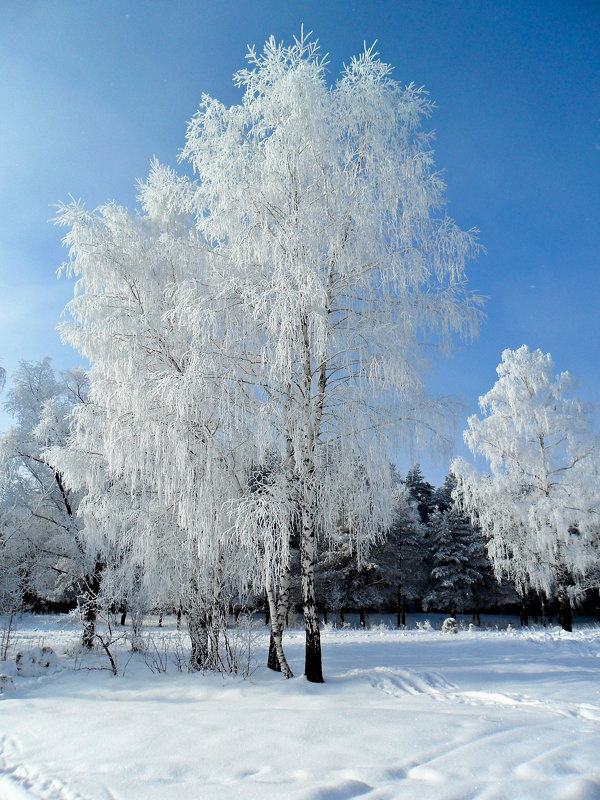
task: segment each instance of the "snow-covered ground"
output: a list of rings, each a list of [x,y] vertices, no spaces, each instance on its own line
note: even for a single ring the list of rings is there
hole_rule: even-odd
[[[366,798],[515,800],[520,798],[597,800],[600,796],[600,627],[587,624],[569,635],[557,629],[470,630],[444,636],[437,630],[323,630],[325,685],[310,685],[300,676],[287,682],[258,665],[248,680],[178,672],[171,660],[168,672],[151,672],[141,656],[131,658],[118,647],[120,675],[85,667],[108,663],[100,655],[87,662],[67,654],[80,634],[75,620],[65,617],[21,618],[15,644],[20,649],[50,644],[57,652],[61,668],[38,677],[14,677],[16,687],[0,696],[0,800],[43,798],[55,800],[177,800],[260,798],[327,800]],[[303,636],[300,630],[286,631],[286,650],[295,673],[301,674]],[[162,656],[161,635],[176,651],[179,638],[170,619],[166,629],[153,628],[155,670]],[[263,660],[267,636],[259,630],[257,660]]]

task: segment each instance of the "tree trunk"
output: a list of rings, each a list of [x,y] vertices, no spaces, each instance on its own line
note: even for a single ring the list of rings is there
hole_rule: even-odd
[[[141,636],[143,627],[144,609],[134,607],[131,613],[132,637],[132,648],[134,652],[139,652],[143,644],[141,640]]]
[[[538,612],[538,599],[536,595],[530,592],[529,597],[529,614],[531,618],[534,625],[538,624],[539,613]]]
[[[100,589],[103,564],[99,559],[95,564],[93,574],[86,576],[85,582],[86,586],[85,592],[80,600],[80,611],[83,625],[82,646],[86,649],[92,649],[94,645],[96,634],[96,625],[98,610],[98,596]]]
[[[543,596],[541,600],[542,606],[542,624],[545,626],[552,624],[552,616],[550,612],[550,605],[548,599]]]
[[[564,631],[572,632],[572,612],[571,605],[566,583],[559,583],[557,588],[558,610],[558,621]]]
[[[344,609],[340,609],[339,611],[340,623],[342,628],[344,627],[345,623],[345,613]]]
[[[569,572],[563,561],[560,543],[558,543],[556,550],[557,562],[556,575],[558,610],[558,621],[564,631],[572,632],[572,612],[568,587],[574,584]]]
[[[199,609],[190,609],[187,616],[188,628],[191,644],[191,650],[189,666],[189,672],[200,671],[207,667],[209,658],[209,644],[208,631],[205,616]]]
[[[361,628],[366,628],[366,616],[365,607],[361,605],[359,612],[359,624]]]
[[[323,412],[327,379],[327,361],[320,363],[317,390],[313,406],[312,402],[313,384],[313,369],[311,355],[311,338],[307,318],[302,318],[301,326],[303,344],[302,361],[303,383],[303,433],[302,462],[298,471],[301,488],[300,504],[302,521],[300,550],[301,560],[301,584],[305,630],[305,675],[308,681],[318,683],[323,681],[321,644],[319,620],[315,595],[314,576],[316,556],[316,498],[315,475],[315,455]],[[332,265],[328,277],[328,290],[332,277]]]
[[[406,625],[406,618],[404,597],[402,593],[402,588],[401,584],[398,584],[397,591],[397,628],[400,628]]]
[[[324,625],[328,624],[328,614],[327,609],[324,605],[322,613],[323,615],[323,623]]]
[[[223,575],[224,565],[222,554],[220,551],[216,561],[210,594],[206,604],[206,616],[208,640],[208,660],[206,667],[211,670],[218,671],[222,670],[231,671],[233,665],[228,648],[226,634],[229,604],[225,602],[223,593],[224,583]],[[222,634],[225,634],[225,650],[221,650]]]
[[[196,578],[192,577],[190,584],[189,598],[187,612],[187,622],[191,645],[190,659],[188,668],[190,672],[200,671],[209,668],[209,634],[205,598],[202,598]]]
[[[94,647],[96,631],[97,610],[98,610],[96,597],[90,594],[85,597],[81,606],[81,614],[83,627],[82,640],[82,644],[83,648],[90,650]]]
[[[294,676],[287,661],[283,647],[283,632],[287,615],[288,603],[289,571],[286,569],[281,577],[279,589],[276,597],[271,586],[268,584],[266,592],[269,606],[271,623],[269,650],[267,664],[268,668],[282,673],[286,679]]]
[[[273,671],[280,672],[282,671],[280,662],[279,658],[277,654],[277,647],[275,642],[275,638],[272,629],[270,630],[269,645],[267,661],[267,667]]]
[[[301,582],[305,631],[305,675],[308,681],[318,683],[323,683],[321,645],[319,621],[315,597],[314,576],[316,540],[314,526],[314,519],[312,515],[312,509],[309,504],[303,508],[301,551]]]

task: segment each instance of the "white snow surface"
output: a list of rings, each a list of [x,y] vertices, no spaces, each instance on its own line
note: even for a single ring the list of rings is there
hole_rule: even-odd
[[[166,673],[151,672],[140,655],[129,658],[126,646],[117,648],[120,674],[116,677],[106,670],[90,669],[108,663],[100,654],[82,659],[71,654],[80,630],[71,617],[22,617],[12,650],[49,645],[57,652],[59,665],[44,675],[26,678],[13,671],[15,688],[0,695],[0,800],[196,800],[204,798],[330,800],[404,798],[411,800],[515,800],[520,797],[547,800],[597,800],[600,796],[600,626],[587,623],[568,635],[556,628],[462,630],[452,637],[440,635],[441,619],[431,617],[435,630],[396,630],[382,625],[369,630],[325,629],[322,634],[326,683],[314,686],[302,677],[303,635],[300,630],[285,631],[286,652],[297,677],[287,681],[262,666],[268,641],[265,628],[258,629],[257,667],[248,679],[178,672],[172,663]],[[176,641],[173,619],[164,628],[150,627],[154,640]]]

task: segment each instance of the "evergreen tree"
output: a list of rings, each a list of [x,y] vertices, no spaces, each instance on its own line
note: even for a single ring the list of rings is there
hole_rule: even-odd
[[[358,611],[360,615],[360,622],[363,627],[366,623],[366,611],[379,610],[384,602],[384,579],[381,567],[376,558],[375,552],[368,557],[359,559],[346,540],[342,539],[336,549],[329,549],[320,555],[316,572],[316,596],[325,620],[329,611],[338,613],[343,624],[346,611]]]
[[[477,614],[480,595],[478,591],[484,582],[486,569],[489,573],[489,563],[486,558],[484,541],[481,536],[466,519],[452,507],[444,511],[437,509],[431,515],[429,523],[429,543],[431,554],[430,586],[424,602],[427,607],[435,608],[448,613],[454,617],[456,613],[470,611]]]
[[[386,607],[396,609],[398,627],[406,624],[406,602],[423,598],[427,588],[428,576],[427,529],[421,522],[416,502],[410,496],[406,486],[398,486],[395,496],[393,522],[386,534],[385,540],[374,548],[371,557],[377,564],[381,572],[383,584],[383,597]]]
[[[416,503],[421,522],[427,524],[430,515],[435,508],[434,493],[434,487],[424,479],[419,463],[415,463],[408,472],[405,479],[405,484],[411,499]]]
[[[453,492],[456,489],[457,483],[455,476],[450,472],[445,478],[442,486],[434,490],[432,497],[432,503],[435,508],[436,509],[443,512],[448,510],[454,506]]]

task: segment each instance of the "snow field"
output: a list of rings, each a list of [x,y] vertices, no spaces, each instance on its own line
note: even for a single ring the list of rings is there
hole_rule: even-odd
[[[100,655],[78,660],[63,654],[80,635],[75,619],[61,617],[25,617],[19,624],[16,647],[51,645],[59,656],[60,669],[39,677],[15,677],[16,689],[0,696],[0,800],[172,800],[259,798],[326,800],[404,798],[411,800],[514,800],[519,797],[546,800],[592,800],[600,798],[598,755],[600,743],[600,627],[589,625],[565,635],[558,628],[460,631],[458,635],[442,636],[438,630],[323,630],[325,685],[313,685],[300,676],[287,681],[262,667],[268,642],[266,629],[258,629],[257,667],[249,679],[177,672],[171,662],[168,673],[152,674],[139,653],[130,659],[125,646],[118,653],[122,674],[114,678],[107,670],[89,669],[107,663]],[[286,652],[296,675],[302,671],[304,636],[298,629],[285,635]],[[171,619],[166,629],[151,628],[153,640],[176,638]]]

